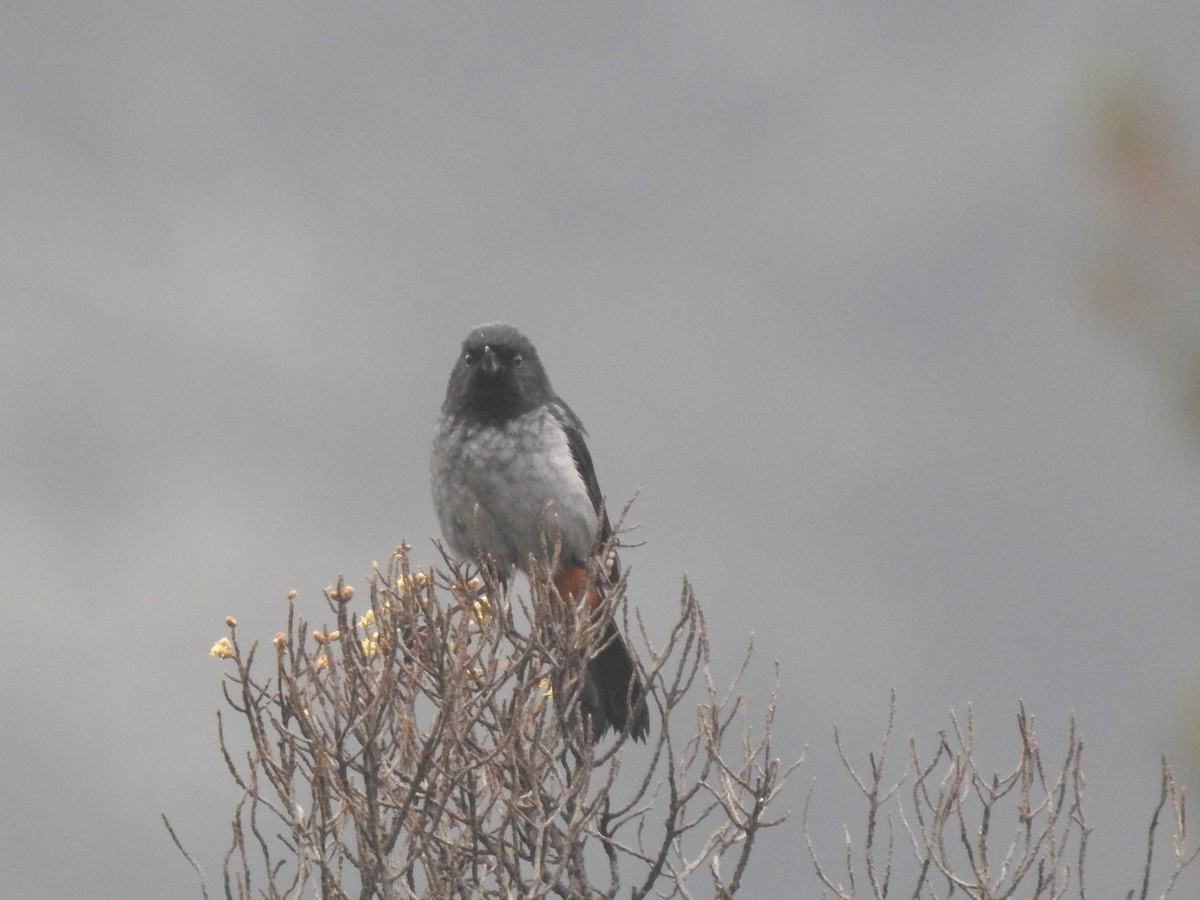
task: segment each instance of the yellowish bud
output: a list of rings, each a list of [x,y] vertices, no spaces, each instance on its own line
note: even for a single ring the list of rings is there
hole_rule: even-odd
[[[492,614],[490,606],[490,601],[487,595],[480,595],[479,599],[473,604],[473,608],[475,617],[478,622],[483,625],[489,624],[492,618]]]
[[[364,655],[367,659],[372,659],[379,653],[378,633],[361,641],[362,650]]]

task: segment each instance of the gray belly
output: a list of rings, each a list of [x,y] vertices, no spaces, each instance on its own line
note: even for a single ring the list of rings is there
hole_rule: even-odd
[[[526,568],[530,555],[544,565],[560,540],[563,563],[584,562],[590,554],[598,520],[561,428],[546,410],[537,410],[495,427],[442,421],[435,433],[432,457],[433,499],[444,537],[457,555],[475,560],[480,553],[494,558],[500,565]]]

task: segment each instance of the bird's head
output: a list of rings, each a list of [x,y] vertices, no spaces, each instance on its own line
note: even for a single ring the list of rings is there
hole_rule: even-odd
[[[555,397],[534,345],[520,332],[511,326],[497,323],[475,327],[465,340],[451,375],[444,408],[450,411],[470,411],[484,420],[504,420],[531,410]]]

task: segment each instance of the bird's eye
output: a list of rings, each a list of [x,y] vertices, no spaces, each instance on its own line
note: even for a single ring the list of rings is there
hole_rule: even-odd
[[[523,362],[523,358],[519,353],[512,358],[512,364],[514,368],[521,366]]]
[[[466,351],[463,356],[463,362],[467,367],[471,367],[478,361],[478,355],[472,351]]]

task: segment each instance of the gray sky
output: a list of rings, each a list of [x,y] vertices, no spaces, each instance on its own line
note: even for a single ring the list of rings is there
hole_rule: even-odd
[[[831,853],[845,821],[858,824],[831,747],[834,722],[861,759],[875,746],[895,687],[902,733],[930,748],[950,714],[974,703],[985,768],[1015,761],[1017,699],[1036,715],[1044,745],[1057,754],[1073,710],[1086,739],[1093,889],[1114,897],[1137,880],[1163,752],[1191,786],[1199,781],[1200,440],[1182,415],[1177,363],[1195,349],[1198,267],[1146,229],[1094,157],[1094,105],[1105,81],[1131,71],[1150,77],[1194,173],[1198,154],[1200,5],[1180,1],[1124,12],[1118,4],[650,4],[322,7],[287,4],[6,5],[0,17],[4,256],[0,259],[0,591],[10,636],[0,662],[7,726],[0,731],[0,873],[11,897],[190,896],[194,882],[160,827],[162,810],[215,875],[235,797],[216,748],[221,665],[205,655],[233,613],[246,636],[268,638],[281,626],[288,588],[316,618],[322,589],[343,572],[357,587],[403,538],[432,563],[427,441],[459,341],[474,323],[507,319],[536,342],[557,388],[588,425],[602,486],[615,503],[642,489],[634,516],[648,545],[629,553],[635,598],[652,627],[667,627],[686,570],[707,613],[719,671],[731,672],[752,632],[761,687],[778,659],[783,687],[776,746],[784,756],[811,747],[786,804],[798,809],[808,779]],[[1156,314],[1110,317],[1094,294],[1115,256],[1151,269]],[[797,821],[763,844],[752,896],[777,896],[809,877]]]

